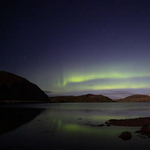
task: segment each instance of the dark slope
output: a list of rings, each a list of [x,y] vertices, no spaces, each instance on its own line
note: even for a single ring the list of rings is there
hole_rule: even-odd
[[[150,102],[150,96],[146,95],[134,94],[136,95],[132,95],[127,97],[123,99],[120,99],[119,102]]]
[[[88,95],[74,96],[63,96],[55,97],[51,97],[51,102],[113,102],[113,100],[108,97],[101,95],[87,94]]]
[[[39,87],[25,79],[26,78],[23,78],[14,74],[3,71],[0,71],[0,100],[24,100],[31,101],[29,100],[36,101],[48,101],[49,99],[48,97]]]

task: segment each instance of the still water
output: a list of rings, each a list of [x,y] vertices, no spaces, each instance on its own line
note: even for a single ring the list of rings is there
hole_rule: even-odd
[[[95,126],[98,125],[103,124],[110,119],[120,119],[129,118],[146,117],[150,117],[150,103],[56,103],[48,104],[36,104],[6,105],[0,106],[0,129],[0,150],[110,150],[122,150],[131,149],[144,150],[148,150],[150,145],[150,138],[142,138],[135,132],[141,128],[139,127],[133,127],[99,126]],[[132,137],[131,140],[125,141],[118,137],[123,131],[128,131],[132,133]]]

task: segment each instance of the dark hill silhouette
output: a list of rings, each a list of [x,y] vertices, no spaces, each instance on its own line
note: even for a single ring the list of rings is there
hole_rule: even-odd
[[[136,95],[132,95],[127,97],[123,99],[120,99],[119,102],[150,102],[150,96],[146,95],[134,94]]]
[[[113,100],[108,97],[101,95],[87,94],[88,95],[74,96],[65,96],[51,97],[51,102],[113,102]]]
[[[0,71],[0,100],[9,100],[11,101],[16,100],[37,101],[48,101],[49,99],[48,97],[39,87],[25,79],[26,78],[23,78],[14,74],[3,71]]]

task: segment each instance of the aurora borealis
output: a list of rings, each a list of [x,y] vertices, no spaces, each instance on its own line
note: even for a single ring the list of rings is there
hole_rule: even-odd
[[[133,93],[139,93],[150,94],[150,40],[150,1],[146,0],[51,0],[35,1],[23,0],[21,1],[17,0],[13,1],[9,0],[6,2],[2,2],[0,9],[1,18],[0,27],[1,40],[0,47],[0,69],[19,75],[38,85],[43,90],[49,92],[50,95],[77,95],[91,93],[98,94],[105,93],[105,95],[112,96],[116,98]]]
[[[73,90],[75,91],[94,90],[98,92],[100,90],[128,89],[133,89],[150,88],[149,82],[150,78],[150,72],[145,72],[141,70],[140,72],[134,70],[133,72],[132,70],[129,72],[123,71],[123,70],[118,68],[116,71],[113,69],[98,71],[98,69],[92,70],[92,68],[91,67],[91,72],[86,71],[74,72],[69,73],[69,71],[67,74],[63,74],[62,78],[60,81],[59,79],[57,83],[53,84],[58,86],[56,88],[63,92],[67,91],[71,91]]]

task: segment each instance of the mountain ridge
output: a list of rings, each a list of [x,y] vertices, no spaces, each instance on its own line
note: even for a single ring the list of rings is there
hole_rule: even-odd
[[[60,102],[113,102],[113,100],[106,96],[102,95],[87,94],[86,95],[74,96],[65,96],[51,97],[51,102],[57,103]]]
[[[15,74],[4,71],[0,71],[0,101],[8,100],[11,101],[16,100],[23,101],[21,100],[30,101],[48,101],[49,99],[47,95],[36,85],[32,83],[26,79]]]
[[[119,99],[118,102],[150,102],[150,96],[149,95],[139,94],[135,94],[130,96],[129,96],[122,99]]]

